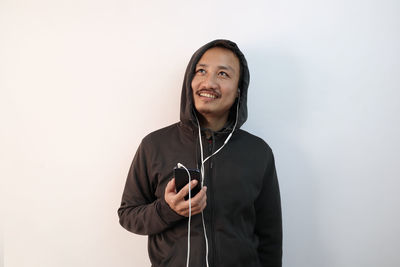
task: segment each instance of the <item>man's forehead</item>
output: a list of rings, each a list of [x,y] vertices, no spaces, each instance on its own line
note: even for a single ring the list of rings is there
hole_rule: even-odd
[[[195,66],[200,67],[209,67],[213,62],[214,60],[218,64],[217,67],[221,69],[223,69],[235,71],[235,67],[240,68],[240,62],[236,54],[232,51],[226,48],[220,47],[214,47],[209,49],[205,52]]]

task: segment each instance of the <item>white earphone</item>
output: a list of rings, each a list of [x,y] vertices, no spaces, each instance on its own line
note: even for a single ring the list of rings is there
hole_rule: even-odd
[[[201,135],[201,129],[199,121],[196,117],[198,127],[199,141],[201,157],[201,167],[200,171],[201,175],[201,189],[204,185],[204,163],[209,159],[220,151],[228,142],[232,136],[236,128],[238,121],[239,110],[240,100],[240,90],[238,87],[238,98],[236,112],[236,117],[234,126],[231,132],[225,140],[222,146],[211,155],[204,159],[202,142]],[[182,163],[177,163],[178,168],[184,168],[188,174],[189,192],[189,208],[188,231],[188,242],[187,259],[186,266],[189,267],[190,249],[190,234],[191,212],[191,183],[190,185],[191,180],[190,173],[186,167]],[[203,229],[205,239],[206,247],[206,266],[209,267],[208,258],[208,241],[206,233],[206,229],[204,221],[204,216],[203,211],[201,212]]]

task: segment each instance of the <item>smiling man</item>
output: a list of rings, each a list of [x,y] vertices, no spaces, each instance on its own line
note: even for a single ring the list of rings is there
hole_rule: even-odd
[[[209,129],[213,131],[220,131],[228,120],[229,112],[239,93],[238,86],[240,74],[240,62],[236,55],[230,50],[219,47],[215,47],[206,51],[199,61],[196,66],[195,73],[191,83],[195,108],[199,114],[201,126]]]
[[[118,211],[121,225],[129,231],[139,234],[148,235],[148,249],[152,266],[202,266],[238,266],[258,267],[263,266],[280,267],[282,255],[282,230],[280,196],[273,155],[269,146],[261,139],[239,128],[247,120],[247,93],[249,82],[249,74],[246,59],[235,43],[227,40],[215,40],[205,45],[195,52],[188,65],[185,75],[181,98],[180,122],[149,134],[142,141],[133,160],[127,179],[120,207]],[[198,169],[201,174],[201,183],[193,181],[191,187],[201,187],[200,191],[189,200],[185,199],[189,191],[189,184],[177,191],[172,171],[178,162],[190,169]]]

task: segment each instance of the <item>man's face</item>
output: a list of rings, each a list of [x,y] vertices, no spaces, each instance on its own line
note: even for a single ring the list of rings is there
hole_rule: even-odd
[[[240,73],[240,65],[239,60],[233,52],[227,49],[218,47],[214,47],[206,51],[197,63],[194,76],[191,84],[193,92],[193,97],[196,110],[205,118],[227,119],[231,107],[238,95],[238,85]]]

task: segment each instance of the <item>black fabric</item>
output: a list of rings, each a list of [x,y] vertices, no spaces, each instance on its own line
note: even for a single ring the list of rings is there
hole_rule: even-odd
[[[269,146],[261,139],[241,129],[237,129],[225,147],[205,164],[205,184],[208,188],[207,193],[207,206],[204,211],[205,221],[209,246],[209,259],[210,267],[225,266],[243,266],[254,267],[267,266],[280,267],[282,255],[282,230],[280,196],[273,154]],[[181,121],[147,135],[142,141],[133,160],[127,179],[120,207],[118,211],[121,225],[130,232],[149,236],[148,249],[152,266],[169,266],[177,267],[186,266],[187,240],[187,218],[179,215],[172,210],[164,200],[165,186],[172,177],[174,167],[179,162],[190,168],[199,167],[199,140],[190,84],[193,76],[195,65],[207,49],[217,45],[237,49],[234,53],[239,57],[241,64],[241,74],[240,83],[241,95],[238,128],[247,120],[247,108],[246,103],[249,78],[247,63],[243,55],[234,43],[224,40],[216,40],[200,48],[193,56],[187,68],[182,91],[181,108]],[[206,249],[201,218],[200,214],[192,216],[190,267],[206,266],[205,259]],[[223,144],[230,131],[224,131],[211,133],[211,139],[207,140],[201,135],[205,156],[210,155]]]

